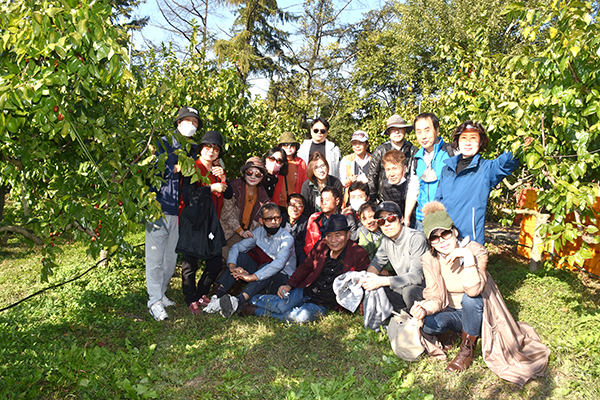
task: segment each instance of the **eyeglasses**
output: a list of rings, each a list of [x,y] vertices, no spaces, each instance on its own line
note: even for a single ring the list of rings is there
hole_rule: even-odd
[[[315,128],[314,130],[313,128],[313,133],[317,134],[318,133],[325,134],[329,131],[326,129],[319,129]]]
[[[386,221],[390,223],[393,223],[397,221],[398,220],[398,216],[395,214],[391,214],[386,217],[381,218],[377,219],[377,223],[380,227],[381,226],[385,225]]]
[[[268,222],[278,222],[281,218],[281,216],[277,216],[275,217],[262,217],[263,221]]]
[[[248,170],[245,171],[245,175],[249,177],[255,176],[257,178],[261,178],[265,175],[259,171],[253,171],[248,169]]]
[[[431,235],[430,238],[430,242],[433,244],[440,242],[441,239],[446,240],[450,239],[453,235],[453,231],[451,230],[444,230],[438,235]]]
[[[326,164],[321,164],[317,166],[316,165],[314,169],[317,170],[323,170],[328,168]]]
[[[269,156],[268,159],[269,161],[274,162],[275,162],[280,165],[284,163],[283,159],[279,159],[272,156]]]
[[[204,144],[203,143],[202,148],[212,149],[212,150],[220,152],[221,149],[220,146],[219,146],[215,144]]]

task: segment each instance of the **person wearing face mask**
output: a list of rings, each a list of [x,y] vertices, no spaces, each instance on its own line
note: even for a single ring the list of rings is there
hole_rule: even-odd
[[[459,150],[459,154],[446,160],[439,179],[439,184],[434,199],[444,204],[449,215],[455,223],[460,236],[484,244],[485,240],[485,220],[487,204],[491,190],[514,171],[520,164],[519,160],[514,158],[512,153],[507,152],[492,160],[483,159],[479,153],[486,150],[489,140],[484,128],[480,123],[469,120],[459,125],[456,129],[453,136],[453,147]]]
[[[310,131],[311,139],[305,140],[300,147],[298,151],[298,155],[308,165],[310,158],[315,152],[319,152],[324,155],[328,163],[330,173],[337,178],[337,174],[339,173],[339,168],[341,153],[339,148],[332,142],[327,139],[330,125],[328,121],[322,117],[318,117],[312,121]]]
[[[236,310],[253,296],[272,286],[275,290],[285,283],[296,269],[296,258],[294,248],[294,239],[285,229],[281,228],[282,218],[278,204],[267,202],[260,207],[260,226],[253,231],[253,235],[234,245],[230,250],[227,261],[227,267],[218,281],[219,285],[216,294],[204,311],[209,312],[220,311],[221,315],[227,318],[233,314]],[[237,281],[248,283],[240,294],[236,297],[226,294]]]
[[[348,206],[342,210],[342,214],[346,216],[348,221],[348,224],[351,228],[350,233],[350,238],[356,242],[358,239],[358,230],[360,226],[360,220],[358,211],[362,205],[368,201],[369,197],[369,193],[368,184],[357,181],[350,185],[347,191],[348,193]]]
[[[271,201],[279,205],[284,204],[286,205],[281,207],[281,211],[284,216],[287,212],[286,208],[287,202],[286,188],[284,187],[288,173],[288,160],[285,152],[279,147],[272,147],[263,157],[263,162],[267,172],[263,181],[263,185]],[[282,197],[286,198],[284,203]],[[289,188],[287,192],[289,193]]]
[[[165,135],[158,141],[157,146],[156,156],[166,153],[167,155],[163,177],[166,181],[157,189],[151,189],[157,193],[156,200],[161,204],[161,208],[165,216],[156,221],[146,224],[145,244],[146,272],[147,289],[149,297],[148,306],[150,313],[158,322],[169,318],[165,308],[176,304],[166,297],[165,293],[176,266],[177,256],[175,250],[179,237],[179,205],[181,198],[180,184],[181,176],[178,157],[175,153],[181,146],[177,139],[178,133],[185,138],[191,138],[201,124],[198,112],[194,107],[182,107],[174,121],[175,134],[168,139]],[[192,145],[190,157],[195,158],[196,146]]]

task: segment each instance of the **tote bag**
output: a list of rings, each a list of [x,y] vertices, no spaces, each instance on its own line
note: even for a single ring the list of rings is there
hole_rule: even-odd
[[[424,348],[421,343],[420,336],[420,325],[418,320],[403,310],[400,314],[395,313],[390,322],[387,328],[388,336],[393,350],[396,355],[406,361],[416,361],[423,352]]]

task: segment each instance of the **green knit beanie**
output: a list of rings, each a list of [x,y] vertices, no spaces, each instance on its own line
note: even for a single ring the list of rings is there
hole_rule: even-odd
[[[437,229],[442,229],[447,230],[451,229],[454,225],[454,223],[442,204],[438,202],[430,202],[423,207],[423,213],[425,217],[423,221],[424,232],[426,237],[429,239],[431,232]]]

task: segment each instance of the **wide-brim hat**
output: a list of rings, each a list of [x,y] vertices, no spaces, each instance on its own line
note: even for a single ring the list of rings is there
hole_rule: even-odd
[[[398,204],[392,201],[383,201],[378,205],[374,215],[374,218],[378,219],[381,212],[386,211],[397,215],[401,218],[403,216],[403,212]]]
[[[429,239],[431,233],[438,229],[449,230],[453,228],[454,224],[451,218],[447,212],[444,205],[438,201],[434,201],[424,205],[422,210],[424,215],[423,224],[425,236]]]
[[[264,175],[268,174],[267,173],[261,158],[256,156],[249,158],[245,164],[240,168],[241,173],[244,174],[247,169],[251,168],[256,168]]]
[[[351,142],[354,141],[364,142],[368,142],[369,138],[367,133],[366,132],[361,130],[358,130],[354,132],[351,137]]]
[[[346,216],[339,214],[332,214],[329,218],[326,226],[322,231],[323,235],[330,232],[346,231],[350,230],[350,226],[348,224]]]
[[[409,124],[406,123],[403,118],[396,114],[395,114],[388,118],[387,122],[386,129],[383,134],[389,134],[388,131],[391,128],[405,128],[405,133],[409,133],[413,130],[413,125]]]
[[[182,107],[179,111],[177,116],[174,120],[174,128],[178,128],[178,122],[184,118],[189,117],[195,117],[198,121],[198,128],[199,130],[202,126],[202,122],[199,116],[199,114],[198,110],[192,107]]]
[[[221,134],[219,132],[215,131],[207,131],[204,135],[200,143],[201,144],[213,144],[218,145],[222,150],[223,146],[223,138]]]
[[[295,139],[295,135],[291,132],[285,132],[283,133],[282,133],[279,139],[278,144],[280,145],[284,143],[291,143],[296,145],[298,146],[301,144]]]

